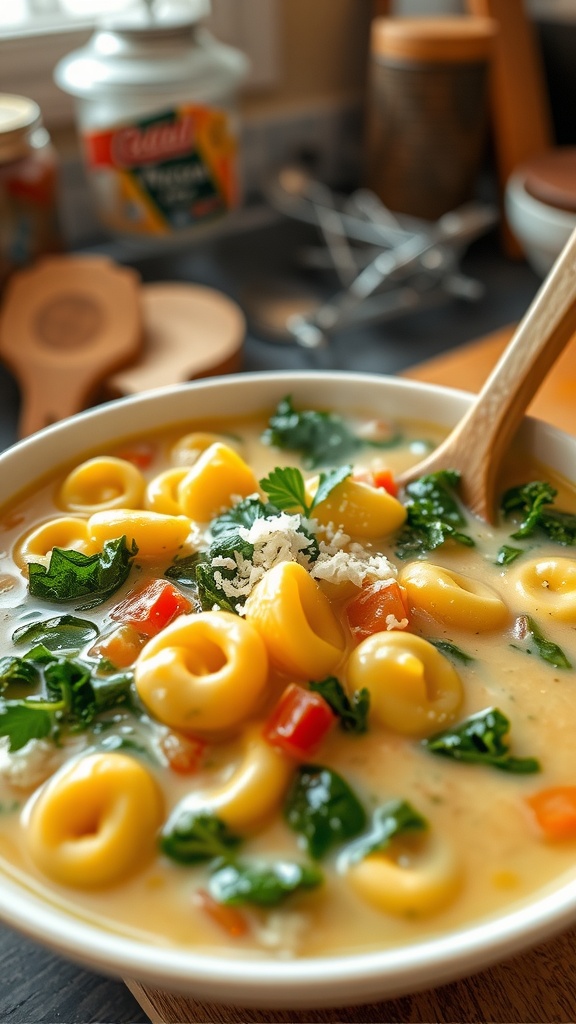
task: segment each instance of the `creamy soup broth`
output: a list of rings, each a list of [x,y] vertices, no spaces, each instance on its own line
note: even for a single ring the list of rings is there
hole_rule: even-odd
[[[512,520],[493,528],[471,520],[462,528],[476,542],[473,548],[451,541],[420,557],[397,558],[395,534],[360,539],[366,554],[385,553],[402,580],[407,567],[425,562],[466,576],[496,592],[507,607],[503,622],[490,629],[444,622],[413,600],[408,602],[409,629],[386,630],[451,643],[470,658],[466,662],[441,654],[461,681],[462,699],[451,720],[439,721],[433,732],[495,706],[509,719],[508,748],[513,757],[538,759],[539,772],[511,773],[483,764],[461,763],[429,752],[420,735],[405,735],[374,717],[372,698],[366,733],[345,733],[336,721],[308,761],[338,771],[367,810],[366,834],[373,809],[392,800],[405,801],[427,821],[427,837],[437,837],[454,862],[455,879],[432,910],[384,910],[349,879],[346,852],[357,837],[336,843],[318,862],[324,881],[315,888],[295,892],[276,906],[243,905],[235,911],[245,924],[241,934],[229,935],[229,926],[198,902],[198,890],[207,891],[213,863],[181,864],[159,851],[129,867],[121,879],[91,887],[50,878],[29,846],[28,827],[39,795],[67,758],[78,759],[120,737],[134,744],[116,748],[145,766],[161,792],[162,827],[190,793],[210,812],[210,795],[230,778],[243,759],[246,728],[261,729],[289,681],[306,688],[309,679],[272,666],[267,687],[239,725],[224,730],[224,735],[187,732],[203,745],[195,770],[183,775],[171,769],[158,740],[174,729],[154,720],[140,704],[135,716],[125,709],[103,715],[108,728],[71,733],[46,755],[51,739],[37,740],[10,754],[7,739],[0,740],[0,856],[3,871],[53,903],[116,932],[169,945],[199,949],[230,948],[237,955],[256,951],[265,956],[311,956],[397,946],[488,918],[574,870],[576,835],[552,841],[541,830],[526,799],[539,790],[576,784],[573,738],[576,726],[573,670],[550,665],[518,631],[518,617],[530,615],[550,642],[558,644],[571,664],[576,660],[575,618],[560,623],[550,607],[531,603],[519,593],[515,582],[523,564],[535,558],[570,557],[570,550],[539,536],[521,544],[522,554],[508,566],[496,565],[496,554],[503,544],[515,545]],[[93,622],[103,636],[119,625],[109,615],[122,599],[151,578],[161,578],[173,560],[208,542],[203,522],[177,551],[161,557],[136,558],[128,579],[105,603],[85,611],[76,610],[84,601],[52,602],[28,596],[23,539],[38,523],[77,513],[64,510],[59,491],[71,467],[65,467],[4,507],[1,518],[0,655],[21,657],[30,646],[13,643],[14,630],[27,624],[68,613]],[[265,418],[229,423],[184,424],[152,437],[126,441],[103,453],[143,462],[142,474],[148,482],[170,466],[184,464],[176,442],[191,431],[208,431],[238,450],[259,481],[276,467],[301,466],[297,455],[261,443]],[[274,809],[242,834],[241,859],[312,863],[301,837],[284,821],[281,798]],[[389,449],[363,448],[354,454],[353,467],[396,472],[420,458],[426,444],[436,444],[440,431],[417,424],[402,428],[405,439]],[[336,676],[351,695],[346,662],[358,643],[346,624],[345,608],[359,587],[339,589],[322,580],[317,584],[328,597],[345,639],[340,659],[325,675]],[[24,686],[12,685],[2,694],[8,702],[30,693]],[[576,508],[570,487],[563,487],[558,500],[563,508]],[[409,837],[405,852],[393,855],[410,868],[413,851]],[[541,479],[541,470],[524,465],[521,480]],[[311,479],[319,470],[302,469],[304,479]],[[191,588],[178,587],[190,599]],[[98,643],[92,639],[81,654]]]

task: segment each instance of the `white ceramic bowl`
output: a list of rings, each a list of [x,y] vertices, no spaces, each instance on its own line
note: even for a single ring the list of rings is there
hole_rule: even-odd
[[[186,994],[196,999],[248,1006],[278,1008],[349,1005],[402,995],[444,983],[485,967],[576,923],[576,879],[564,880],[536,894],[530,902],[441,937],[398,948],[353,955],[279,961],[198,954],[145,943],[102,930],[38,898],[17,881],[4,877],[0,868],[0,917],[7,923],[60,954],[100,972],[136,980]],[[424,420],[449,427],[461,417],[472,397],[465,393],[399,379],[348,373],[299,373],[244,374],[155,391],[100,407],[53,426],[13,447],[0,457],[1,501],[8,499],[6,480],[14,493],[51,469],[93,447],[96,436],[105,445],[117,438],[198,417],[212,416],[219,411],[230,415],[269,410],[288,392],[299,405],[341,410],[381,410],[386,416]],[[526,419],[522,429],[523,440],[536,457],[567,476],[576,477],[576,440],[540,422]]]
[[[506,215],[511,229],[521,246],[528,261],[537,274],[545,278],[576,226],[576,214],[549,205],[533,197],[525,188],[525,173],[520,170],[511,176],[507,183],[505,194],[505,203]]]

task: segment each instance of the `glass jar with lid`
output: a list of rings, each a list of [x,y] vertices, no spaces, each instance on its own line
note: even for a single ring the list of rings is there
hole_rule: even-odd
[[[0,97],[0,286],[12,271],[29,263],[38,256],[61,249],[61,241],[58,226],[58,161],[48,133],[43,124],[41,111],[37,103],[27,97],[3,93]]]
[[[66,56],[55,68],[56,84],[74,96],[86,167],[96,198],[100,219],[113,235],[173,240],[189,236],[238,206],[239,201],[237,89],[249,69],[246,55],[217,41],[201,22],[209,9],[205,0],[182,0],[158,6],[151,1],[101,22],[85,47]]]

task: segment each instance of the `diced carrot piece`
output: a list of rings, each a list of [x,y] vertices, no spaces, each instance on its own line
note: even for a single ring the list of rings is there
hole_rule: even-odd
[[[349,626],[354,638],[360,641],[373,634],[391,629],[405,629],[409,624],[408,617],[407,602],[404,590],[395,580],[389,582],[380,580],[364,583],[359,594],[346,605],[346,614]]]
[[[153,460],[154,452],[152,445],[145,442],[140,442],[129,446],[116,453],[118,457],[130,462],[138,468],[143,470],[149,468]]]
[[[90,650],[90,654],[106,658],[119,668],[125,668],[133,664],[138,656],[147,638],[131,626],[124,624],[117,627],[110,633],[100,638]]]
[[[198,889],[194,895],[194,902],[217,924],[232,938],[238,938],[248,933],[248,924],[245,918],[237,908],[218,903],[206,890]]]
[[[557,840],[576,838],[576,786],[565,785],[553,787],[540,791],[525,799],[534,814],[538,825],[548,839]]]

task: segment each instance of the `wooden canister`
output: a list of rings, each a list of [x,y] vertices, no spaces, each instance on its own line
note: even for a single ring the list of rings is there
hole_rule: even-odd
[[[366,182],[390,210],[433,220],[471,198],[482,160],[486,138],[488,69],[497,26],[491,18],[461,17],[375,18],[371,28],[370,63],[367,105]]]

